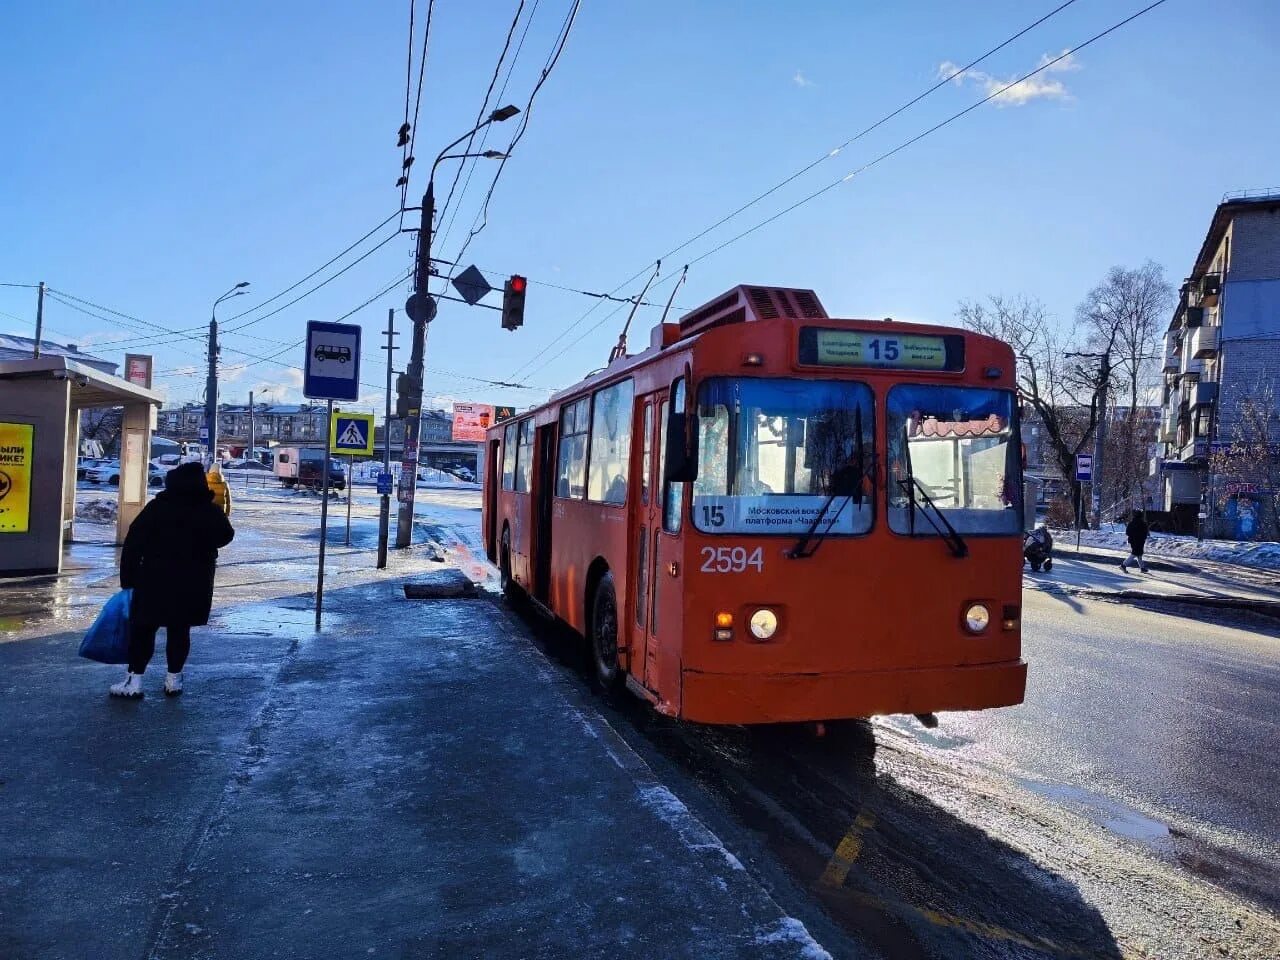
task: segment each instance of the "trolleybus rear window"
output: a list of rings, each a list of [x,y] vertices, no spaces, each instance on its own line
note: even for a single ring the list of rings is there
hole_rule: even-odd
[[[937,532],[924,511],[938,511],[961,534],[1017,534],[1022,528],[1021,493],[1021,456],[1012,392],[1005,390],[915,384],[894,386],[887,395],[887,441],[889,450],[888,515],[890,529],[898,533],[935,536]]]
[[[692,508],[695,527],[708,533],[804,534],[818,518],[823,535],[849,535],[867,533],[873,521],[874,406],[872,392],[864,383],[797,379],[717,378],[704,381],[698,392],[699,432],[698,475],[693,487]]]

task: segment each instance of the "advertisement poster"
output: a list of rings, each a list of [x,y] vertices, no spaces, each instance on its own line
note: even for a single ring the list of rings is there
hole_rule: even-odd
[[[126,354],[125,359],[125,379],[129,382],[147,389],[152,387],[152,357],[148,355]]]
[[[494,407],[488,404],[468,403],[455,403],[453,407],[452,440],[456,442],[472,442],[483,443],[486,438],[486,431],[494,422]]]
[[[33,426],[29,424],[0,422],[0,533],[28,533],[33,459]]]

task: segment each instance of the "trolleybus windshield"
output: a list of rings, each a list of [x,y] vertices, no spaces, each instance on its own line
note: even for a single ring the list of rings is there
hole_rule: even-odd
[[[775,378],[711,378],[700,385],[698,395],[699,429],[698,476],[693,486],[692,503],[694,525],[703,532],[803,535],[819,520],[822,535],[859,535],[871,529],[873,514],[871,478],[874,459],[874,408],[871,388],[858,382]]]
[[[936,529],[916,515],[924,498],[928,509],[936,509],[956,531],[962,534],[1018,534],[1021,529],[1021,459],[1012,392],[1004,390],[912,384],[893,386],[888,393],[886,411],[889,464],[888,521],[893,532],[920,535],[939,535]],[[913,499],[912,483],[917,492]]]

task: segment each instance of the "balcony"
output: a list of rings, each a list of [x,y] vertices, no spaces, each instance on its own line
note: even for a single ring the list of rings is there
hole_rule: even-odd
[[[1179,457],[1183,462],[1200,461],[1206,460],[1208,456],[1209,443],[1207,438],[1195,437],[1188,441],[1180,450]]]
[[[1188,306],[1185,312],[1185,325],[1189,328],[1194,328],[1202,326],[1204,321],[1205,310],[1203,306]]]
[[[1186,377],[1190,376],[1199,378],[1204,375],[1205,367],[1204,360],[1188,355],[1184,359],[1181,376]]]
[[[1216,274],[1208,274],[1201,279],[1200,283],[1201,303],[1206,306],[1215,306],[1218,302],[1221,286],[1221,278]]]
[[[1153,456],[1149,461],[1148,476],[1153,477],[1159,476],[1162,472],[1164,461],[1163,457],[1159,456]]]
[[[1210,406],[1217,401],[1219,393],[1219,384],[1215,382],[1200,381],[1192,385],[1190,393],[1190,405],[1193,409]]]
[[[1190,332],[1188,349],[1190,356],[1201,359],[1213,357],[1217,354],[1219,345],[1220,327],[1214,326],[1202,326],[1194,329]]]
[[[1180,353],[1181,341],[1180,337],[1171,333],[1166,339],[1164,364],[1163,368],[1163,372],[1170,373],[1177,373],[1180,368]]]

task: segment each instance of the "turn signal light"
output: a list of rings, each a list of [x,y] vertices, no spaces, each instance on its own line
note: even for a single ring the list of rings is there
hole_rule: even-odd
[[[732,613],[725,611],[717,612],[714,619],[715,627],[713,636],[716,641],[731,641],[733,638],[733,617]]]
[[[1020,605],[1014,604],[1004,604],[1002,610],[1002,628],[1007,631],[1012,631],[1018,627],[1020,619]]]

